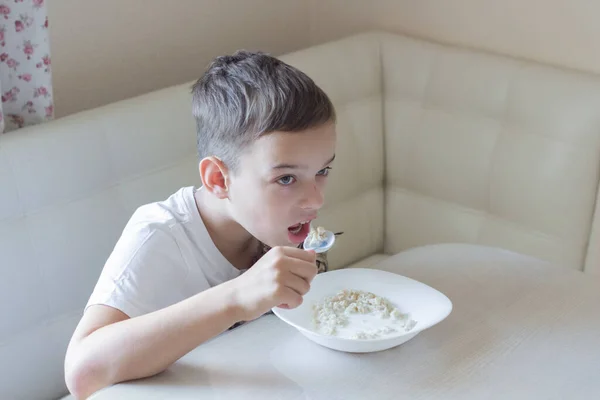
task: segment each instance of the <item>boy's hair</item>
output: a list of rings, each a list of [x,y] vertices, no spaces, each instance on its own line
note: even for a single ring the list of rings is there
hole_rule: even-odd
[[[261,52],[238,51],[232,55],[221,56],[213,60],[205,73],[192,87],[192,106],[197,128],[197,148],[200,159],[209,156],[218,156],[230,169],[235,170],[239,156],[245,148],[260,136],[275,131],[297,132],[318,126],[328,122],[335,122],[336,117],[334,106],[326,94],[306,74],[276,58]]]

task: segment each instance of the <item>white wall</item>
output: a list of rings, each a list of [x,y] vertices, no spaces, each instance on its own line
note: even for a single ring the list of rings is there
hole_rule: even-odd
[[[48,3],[49,10],[54,87],[57,117],[197,78],[212,57],[241,48],[258,49],[281,54],[357,32],[374,29],[402,32],[447,43],[454,43],[592,72],[600,72],[600,25],[595,21],[600,13],[600,2],[591,0],[263,0],[53,0]]]
[[[308,0],[310,4],[310,35],[312,43],[318,43],[360,31],[377,28],[389,31],[406,33],[443,42],[463,45],[567,67],[600,73],[600,24],[597,19],[600,14],[600,1],[587,0],[351,0]]]
[[[53,0],[48,2],[55,108],[58,117],[171,85],[198,78],[207,64],[214,56],[241,48],[258,49],[278,54],[284,53],[308,46],[308,3],[304,0],[86,0]]]

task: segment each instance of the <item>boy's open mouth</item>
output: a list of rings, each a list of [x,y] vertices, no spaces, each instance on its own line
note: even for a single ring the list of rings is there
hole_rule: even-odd
[[[288,227],[288,237],[291,242],[295,244],[301,244],[308,235],[310,231],[310,221],[305,221]]]

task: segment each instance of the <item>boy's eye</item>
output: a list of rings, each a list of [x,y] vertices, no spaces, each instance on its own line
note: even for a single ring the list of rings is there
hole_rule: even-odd
[[[327,176],[328,175],[330,170],[331,170],[331,167],[327,167],[323,169],[318,172],[317,175],[323,176]]]
[[[286,186],[291,184],[295,182],[295,178],[293,176],[289,175],[287,176],[281,177],[277,182],[282,185]]]

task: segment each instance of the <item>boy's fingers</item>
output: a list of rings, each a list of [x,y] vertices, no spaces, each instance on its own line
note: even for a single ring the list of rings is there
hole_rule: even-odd
[[[303,303],[303,297],[293,290],[289,288],[285,288],[282,298],[282,303],[279,307],[287,309],[292,309],[297,307]]]
[[[293,274],[304,279],[306,282],[310,283],[314,278],[317,274],[318,270],[317,266],[314,260],[312,261],[305,261],[297,259],[290,259],[289,266],[289,271]]]
[[[290,289],[289,288],[289,293],[287,297],[289,297],[289,299],[285,301],[285,304],[287,304],[289,308],[295,308],[299,306],[303,303],[303,297],[294,291]]]
[[[297,293],[302,296],[306,294],[310,289],[310,285],[307,279],[293,273],[289,273],[289,274],[285,279],[285,286],[293,290]]]
[[[289,257],[294,258],[300,259],[309,262],[314,263],[316,260],[316,254],[313,250],[309,251],[293,247],[284,247],[283,250],[284,254]]]

